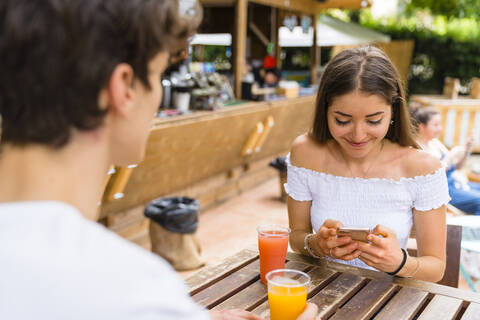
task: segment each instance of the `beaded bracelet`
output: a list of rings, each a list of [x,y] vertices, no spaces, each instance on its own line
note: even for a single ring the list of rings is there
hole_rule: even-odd
[[[386,272],[387,274],[392,275],[392,276],[397,274],[404,266],[406,262],[407,258],[407,253],[405,249],[401,248],[403,255],[402,261],[398,268],[395,271],[391,272]]]
[[[304,239],[304,249],[314,258],[321,258],[321,256],[316,255],[312,249],[310,248],[309,243],[308,241],[310,237],[314,235],[314,233],[309,233],[311,234],[307,234]]]

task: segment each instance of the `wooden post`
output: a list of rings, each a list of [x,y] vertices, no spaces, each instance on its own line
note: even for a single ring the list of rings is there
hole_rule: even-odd
[[[246,62],[246,56],[247,14],[248,0],[237,0],[236,9],[235,13],[236,17],[235,31],[236,33],[235,41],[234,64],[235,94],[237,99],[241,99],[241,84],[244,70]]]
[[[315,13],[312,17],[313,35],[313,41],[311,51],[311,67],[310,65],[311,73],[311,85],[315,84],[317,77],[317,66],[318,66],[320,62],[318,59],[318,52],[319,48],[317,46],[317,16]]]
[[[283,15],[283,10],[279,9],[277,9],[276,19],[275,24],[275,35],[276,33],[274,45],[276,64],[276,66],[280,71],[282,67],[281,53],[281,49],[279,43],[279,29],[281,25],[282,24],[281,19],[283,19],[284,13]]]

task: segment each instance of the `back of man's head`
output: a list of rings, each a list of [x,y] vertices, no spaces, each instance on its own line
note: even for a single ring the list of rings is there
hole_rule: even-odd
[[[1,144],[11,144],[19,146],[38,144],[59,148],[68,143],[73,130],[92,130],[101,125],[106,112],[98,106],[99,91],[107,85],[112,72],[119,63],[127,63],[131,65],[137,78],[149,89],[148,62],[161,51],[174,51],[184,46],[199,23],[200,15],[196,1],[190,1],[192,8],[180,11],[176,0],[3,0],[0,3],[0,60],[2,64],[0,72],[0,92]]]

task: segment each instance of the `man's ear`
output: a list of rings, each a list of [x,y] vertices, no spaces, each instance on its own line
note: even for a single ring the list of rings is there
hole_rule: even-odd
[[[110,108],[110,112],[113,112],[122,117],[127,116],[133,105],[134,95],[133,85],[134,77],[134,73],[133,69],[129,64],[121,63],[116,66],[110,77],[107,88],[107,93],[108,105]]]

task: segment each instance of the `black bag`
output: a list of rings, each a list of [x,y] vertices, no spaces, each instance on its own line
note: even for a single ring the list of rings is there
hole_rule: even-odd
[[[191,234],[195,232],[198,226],[198,218],[199,204],[197,200],[185,197],[172,197],[168,198],[162,198],[154,200],[148,204],[144,212],[145,216],[151,219],[162,226],[164,228],[172,232],[186,234]]]
[[[286,157],[277,157],[277,158],[270,162],[269,165],[270,166],[276,169],[280,172],[286,172],[287,170],[287,168]]]

